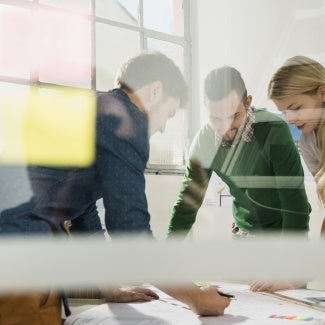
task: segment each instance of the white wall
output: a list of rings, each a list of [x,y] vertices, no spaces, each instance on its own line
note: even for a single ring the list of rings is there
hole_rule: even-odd
[[[319,60],[325,65],[325,4],[324,0],[203,0],[198,0],[198,27],[199,65],[201,86],[205,77],[210,70],[225,64],[233,66],[239,70],[247,84],[248,91],[253,95],[253,105],[275,109],[274,105],[267,99],[267,86],[272,74],[283,62],[286,58],[296,55],[307,55]]]

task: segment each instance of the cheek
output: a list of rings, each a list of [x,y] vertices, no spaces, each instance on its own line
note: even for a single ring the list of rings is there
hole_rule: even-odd
[[[307,121],[307,122],[312,123],[318,122],[320,120],[322,113],[320,109],[307,109],[306,111],[300,112],[299,117],[300,118]]]

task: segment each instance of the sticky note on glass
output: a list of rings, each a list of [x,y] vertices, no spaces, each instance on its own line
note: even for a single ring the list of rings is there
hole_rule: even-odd
[[[35,88],[31,90],[29,94],[15,96],[12,92],[1,95],[0,104],[0,163],[25,164],[51,166],[86,167],[94,161],[95,153],[96,98],[94,92],[89,90],[64,90],[54,91]]]

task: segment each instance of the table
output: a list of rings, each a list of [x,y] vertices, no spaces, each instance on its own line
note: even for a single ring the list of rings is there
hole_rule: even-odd
[[[87,324],[102,325],[106,324],[115,325],[179,325],[205,325],[220,324],[225,325],[229,324],[236,325],[244,324],[251,325],[292,325],[296,324],[317,325],[325,325],[325,311],[317,310],[313,308],[261,293],[254,293],[250,291],[247,285],[229,284],[219,284],[222,291],[236,295],[223,316],[211,317],[200,317],[191,312],[187,306],[174,299],[154,287],[150,288],[159,294],[160,299],[151,302],[141,303],[114,303],[102,304],[85,311],[77,315],[68,317],[65,325],[76,325]],[[270,315],[287,316],[298,316],[301,320],[294,319],[290,319],[271,318]]]

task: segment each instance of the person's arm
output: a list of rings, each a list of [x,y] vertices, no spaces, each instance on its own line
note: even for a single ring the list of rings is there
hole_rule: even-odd
[[[200,288],[192,284],[180,287],[178,286],[157,286],[158,288],[177,300],[185,304],[196,314],[202,316],[212,316],[223,315],[225,308],[229,306],[230,302],[230,298],[220,296],[215,287],[209,286]],[[127,287],[121,288],[115,287],[117,288],[110,288],[106,290],[101,290],[101,294],[106,302],[122,303],[137,302],[145,302],[159,299],[159,297],[156,293],[149,289],[144,287]]]
[[[295,232],[304,233],[308,231],[309,215],[311,210],[308,201],[304,186],[304,175],[298,151],[293,141],[287,125],[283,122],[273,127],[272,131],[268,135],[271,140],[269,147],[269,154],[271,163],[275,173],[275,177],[279,177],[276,183],[281,203],[282,217],[282,232]],[[257,292],[270,292],[300,288],[305,285],[305,281],[294,281],[289,280],[285,281],[252,281],[250,284],[250,290]],[[283,176],[288,178],[281,178]]]
[[[105,221],[107,229],[110,235],[114,234],[129,233],[150,233],[150,214],[149,216],[145,190],[145,182],[144,173],[149,153],[149,147],[147,129],[147,121],[141,112],[135,112],[128,108],[126,104],[118,100],[104,97],[99,100],[100,109],[97,119],[97,137],[96,168],[98,172],[102,192],[105,211]]]
[[[171,217],[168,228],[168,237],[182,235],[187,233],[191,228],[196,219],[197,212],[203,201],[209,182],[211,175],[211,170],[203,169],[200,163],[191,159],[188,164],[187,168],[177,200],[172,210]]]
[[[154,292],[148,288],[142,287],[131,287],[118,287],[106,289],[101,289],[101,295],[105,300],[107,302],[123,303],[136,302],[142,302],[156,300],[160,297]]]
[[[216,153],[215,139],[214,132],[210,126],[206,125],[199,131],[192,142],[189,155],[190,157],[179,194],[172,210],[171,216],[167,232],[168,237],[175,237],[181,235],[185,235],[191,228],[196,219],[197,212],[203,201],[209,182],[212,172],[210,167]]]
[[[316,183],[317,184],[320,178],[323,177],[324,173],[324,172],[323,168],[319,168],[321,169],[317,172],[311,174],[315,177],[314,178]],[[320,233],[320,237],[323,239],[325,239],[325,216],[324,218],[321,227]],[[320,197],[319,198],[319,200],[322,201]],[[324,207],[324,203],[323,201],[323,205]],[[319,196],[319,192],[318,195]]]
[[[268,135],[272,140],[269,146],[269,153],[272,166],[276,179],[277,190],[280,198],[282,214],[282,231],[301,232],[307,232],[309,229],[309,216],[311,209],[306,193],[304,185],[304,174],[303,169],[298,151],[291,136],[290,131],[286,123],[282,122],[275,125],[269,135]]]
[[[211,286],[200,288],[195,285],[189,285],[183,287],[159,286],[159,289],[163,291],[174,298],[188,305],[191,310],[195,313],[201,316],[212,316],[223,315],[225,308],[229,306],[230,302],[230,298],[220,296],[217,291],[216,288]]]
[[[261,281],[252,281],[250,284],[250,290],[254,292],[274,292],[284,290],[290,290],[294,289],[305,288],[306,283],[305,282],[293,281],[287,280],[289,281],[277,281],[273,282]]]

